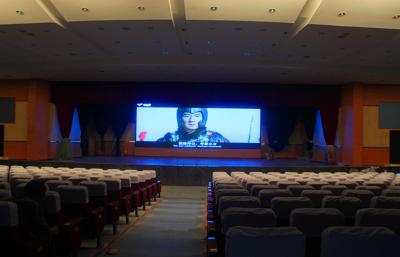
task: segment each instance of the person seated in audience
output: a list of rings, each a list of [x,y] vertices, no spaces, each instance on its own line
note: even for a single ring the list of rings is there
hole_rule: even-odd
[[[39,240],[48,246],[48,250],[49,256],[56,256],[54,237],[60,232],[57,226],[51,228],[47,223],[45,217],[44,199],[46,191],[46,187],[43,182],[36,180],[31,180],[25,187],[23,194],[19,198],[15,199],[18,207],[19,222],[23,239],[32,240]]]
[[[207,130],[206,124],[208,116],[208,112],[206,108],[177,108],[177,119],[178,127],[177,131],[173,132],[169,132],[165,134],[165,136],[157,140],[159,142],[171,142],[173,143],[178,142],[201,143],[229,143],[229,140],[227,139],[219,133],[214,131]]]

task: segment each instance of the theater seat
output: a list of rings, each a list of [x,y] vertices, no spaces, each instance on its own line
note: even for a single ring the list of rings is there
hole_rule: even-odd
[[[378,186],[366,185],[361,185],[356,187],[356,190],[368,190],[374,193],[375,197],[376,196],[380,195],[383,189],[382,188]]]
[[[316,208],[317,208],[321,207],[322,201],[322,200],[324,197],[333,195],[334,194],[330,191],[326,190],[304,190],[301,194],[301,196],[306,197],[308,197],[313,202],[313,206]]]
[[[278,222],[278,226],[286,226],[289,224],[289,220],[291,212],[295,209],[300,208],[310,208],[314,207],[312,202],[309,198],[305,197],[274,197],[271,201],[271,207],[274,211],[277,217]]]
[[[72,185],[72,182],[67,180],[47,180],[45,184],[47,185],[48,189],[53,191],[55,190],[57,186],[64,185]]]
[[[373,208],[377,208],[396,209],[400,209],[400,197],[394,197],[380,196],[376,196],[371,199],[371,203],[370,207]]]
[[[262,227],[272,227],[276,226],[276,216],[274,212],[270,209],[262,208],[248,208],[232,207],[224,210],[221,216],[221,230],[222,234],[226,234],[230,227],[239,226]]]
[[[304,190],[314,190],[314,187],[313,187],[309,185],[291,185],[286,188],[291,192],[292,196],[299,197]]]
[[[400,237],[396,236],[396,234],[386,228],[380,227],[332,227],[326,229],[322,234],[321,257],[398,257],[398,247],[400,244]]]
[[[260,191],[266,189],[278,189],[280,188],[276,185],[255,185],[251,188],[251,192],[250,192],[252,196],[258,196]]]
[[[260,191],[258,197],[259,197],[261,206],[265,208],[270,208],[271,204],[271,200],[275,197],[291,197],[292,195],[292,193],[287,189],[264,189]]]
[[[219,200],[219,199],[224,196],[249,196],[249,192],[245,189],[241,188],[243,189],[220,189],[215,192],[216,202],[217,204]]]
[[[11,191],[8,189],[0,189],[0,200],[6,200],[11,198],[12,196]]]
[[[362,202],[359,198],[355,197],[335,196],[326,196],[322,201],[322,208],[335,208],[342,212],[344,214],[346,221],[346,225],[353,225],[356,213],[359,209],[363,208],[363,206]]]
[[[391,188],[384,190],[383,189],[382,194],[383,196],[394,197],[400,197],[400,189],[396,189]]]
[[[342,193],[343,196],[357,197],[358,198],[362,201],[363,207],[366,208],[370,206],[370,202],[371,198],[375,196],[374,193],[368,190],[344,190]]]
[[[320,188],[323,190],[328,190],[332,192],[334,196],[340,196],[344,190],[349,189],[346,186],[342,185],[325,185]]]
[[[356,215],[355,226],[378,226],[385,227],[400,235],[400,209],[388,209],[368,208],[358,210]]]
[[[218,208],[218,214],[221,215],[225,209],[232,207],[253,208],[258,208],[260,207],[260,203],[258,198],[253,196],[224,196],[219,199]]]
[[[78,250],[81,245],[80,227],[80,223],[78,220],[74,221],[70,220],[66,221],[61,213],[61,202],[59,193],[54,191],[47,191],[45,195],[44,202],[45,214],[47,223],[51,227],[58,226],[59,230],[60,230],[59,235],[55,238],[56,240],[57,252],[63,255],[69,255],[76,256]]]
[[[83,186],[73,186],[66,185],[64,186],[58,186],[56,189],[60,195],[62,210],[62,215],[75,224],[77,220],[81,220],[82,224],[82,228],[81,232],[83,237],[96,238],[97,242],[97,246],[101,246],[101,240],[100,235],[104,228],[103,214],[100,210],[96,208],[94,209],[90,207],[89,202],[89,198],[88,191],[87,187]]]
[[[297,229],[293,227],[256,228],[252,227],[242,227],[240,226],[229,229],[226,235],[225,257],[254,257],[258,256],[267,257],[304,257],[305,249],[305,239],[303,234]]]
[[[334,226],[345,226],[345,218],[343,214],[338,210],[334,208],[300,208],[292,210],[290,217],[290,225],[297,228],[305,235],[306,239],[306,256],[311,257],[319,257],[320,252],[321,236],[322,233],[326,228]]]

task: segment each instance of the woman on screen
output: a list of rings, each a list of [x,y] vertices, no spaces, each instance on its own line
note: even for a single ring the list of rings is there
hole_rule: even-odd
[[[174,132],[169,132],[163,137],[157,140],[159,142],[183,142],[206,143],[230,143],[227,139],[217,132],[207,130],[206,125],[208,113],[206,108],[177,108],[177,116],[178,130]]]

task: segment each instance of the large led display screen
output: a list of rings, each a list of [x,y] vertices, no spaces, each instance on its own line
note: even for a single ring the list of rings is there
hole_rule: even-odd
[[[148,104],[138,104],[136,111],[136,146],[143,147],[199,148],[225,148],[229,149],[244,148],[254,149],[260,147],[260,109],[248,108],[219,108],[193,107],[155,107]]]

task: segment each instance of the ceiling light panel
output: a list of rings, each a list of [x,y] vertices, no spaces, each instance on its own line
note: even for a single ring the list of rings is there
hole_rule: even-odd
[[[267,1],[263,0],[250,0],[246,1],[240,0],[201,0],[203,1],[195,0],[185,0],[186,16],[188,20],[214,20],[237,21],[249,21],[272,22],[292,23],[296,20],[297,16],[303,7],[306,1],[304,0],[271,0]],[[217,10],[213,11],[209,8],[217,7]],[[273,12],[269,10],[276,10]]]
[[[90,21],[113,20],[170,20],[171,18],[170,9],[168,0],[153,0],[149,1],[141,0],[84,0],[86,1],[78,0],[52,0],[52,2],[56,7],[68,21]],[[90,12],[81,12],[82,8],[88,8]]]
[[[52,22],[43,10],[38,6],[34,0],[0,0],[0,24],[14,24],[37,23],[48,23]]]
[[[322,1],[321,5],[313,17],[310,23],[312,24],[341,26],[360,27],[381,28],[396,29],[400,29],[400,24],[399,20],[393,19],[393,16],[397,14],[400,10],[400,4],[399,0],[350,0],[336,0],[332,1]],[[339,16],[340,13],[345,13],[346,15]]]

